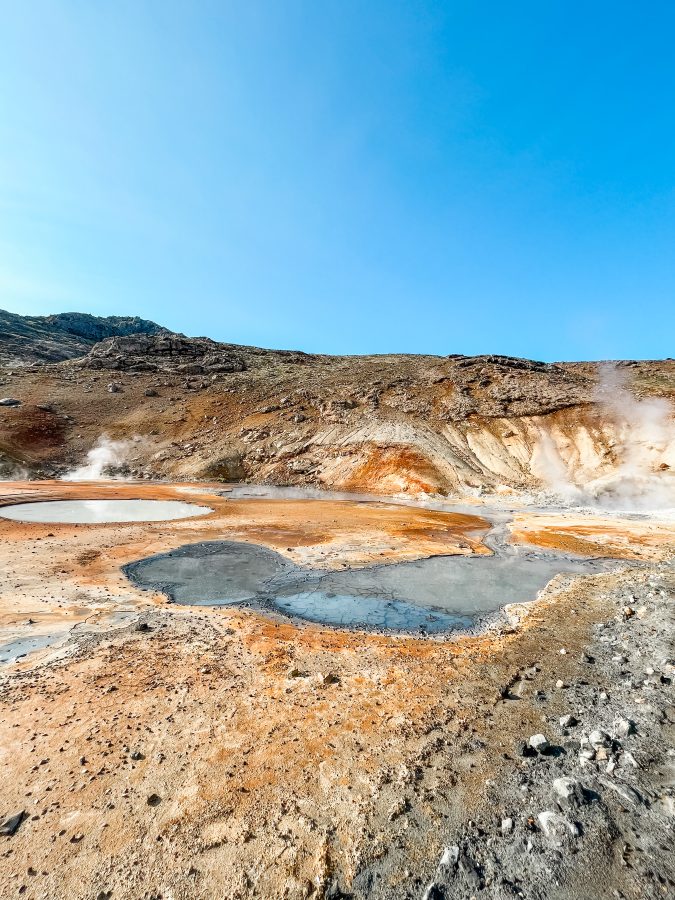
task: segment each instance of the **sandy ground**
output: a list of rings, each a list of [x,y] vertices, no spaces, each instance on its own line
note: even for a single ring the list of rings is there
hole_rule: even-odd
[[[301,562],[327,566],[480,550],[485,520],[395,506],[302,501],[227,501],[198,486],[100,486],[3,484],[5,499],[89,496],[180,498],[210,505],[215,511],[204,519],[130,526],[0,525],[3,580],[0,608],[5,630],[74,628],[62,653],[35,654],[5,668],[0,724],[3,815],[24,814],[15,834],[0,837],[0,895],[39,898],[376,898],[511,897],[542,898],[667,897],[675,893],[672,834],[675,812],[672,743],[673,572],[665,561],[613,574],[556,578],[536,603],[513,610],[512,624],[449,641],[375,635],[278,622],[251,612],[167,606],[161,597],[137,592],[118,571],[122,563],[192,541],[238,537],[265,544]],[[557,801],[552,783],[562,776],[583,782],[583,798],[574,809]],[[553,746],[551,753],[523,752],[523,741],[544,731]],[[607,745],[581,756],[594,727],[607,729]],[[559,717],[573,713],[579,726],[561,726]],[[637,724],[624,737],[617,716]],[[546,810],[564,821],[560,823],[538,818]],[[127,622],[114,621],[121,607],[131,615]],[[533,526],[539,543],[546,523]],[[606,527],[592,542],[608,540]]]

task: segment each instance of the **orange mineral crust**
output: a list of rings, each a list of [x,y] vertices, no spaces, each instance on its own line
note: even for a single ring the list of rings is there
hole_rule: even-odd
[[[587,556],[608,556],[618,558],[655,561],[669,558],[675,550],[675,522],[651,518],[647,521],[633,520],[623,517],[619,519],[606,516],[580,516],[573,513],[562,515],[548,515],[521,513],[515,515],[510,527],[512,538],[515,542],[525,543],[559,551]]]

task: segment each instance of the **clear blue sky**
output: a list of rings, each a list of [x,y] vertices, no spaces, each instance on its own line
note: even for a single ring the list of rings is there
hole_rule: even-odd
[[[142,315],[180,331],[241,343],[329,352],[505,353],[544,359],[675,356],[675,5],[671,2],[442,2],[382,0],[217,0],[114,0],[0,0],[0,307],[31,315],[66,310]]]

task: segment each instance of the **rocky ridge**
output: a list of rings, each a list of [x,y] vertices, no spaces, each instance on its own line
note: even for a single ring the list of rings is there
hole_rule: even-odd
[[[117,316],[101,317],[75,312],[43,316],[23,316],[0,310],[0,363],[13,366],[37,363],[51,363],[84,356],[95,343],[109,337],[140,333],[151,334],[162,334],[166,330],[153,322],[137,317],[123,317]]]

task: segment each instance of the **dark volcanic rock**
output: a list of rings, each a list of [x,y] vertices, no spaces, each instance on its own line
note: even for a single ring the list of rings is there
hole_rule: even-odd
[[[84,368],[135,371],[168,371],[184,375],[192,375],[243,371],[246,367],[243,357],[230,345],[219,343],[207,338],[190,338],[177,334],[167,332],[153,335],[141,334],[110,338],[95,345],[88,355],[80,362]]]
[[[165,329],[153,322],[136,317],[99,317],[77,312],[43,316],[23,316],[0,310],[0,363],[14,365],[57,362],[80,357],[86,354],[94,344],[106,338],[137,333],[154,334],[164,333]]]

